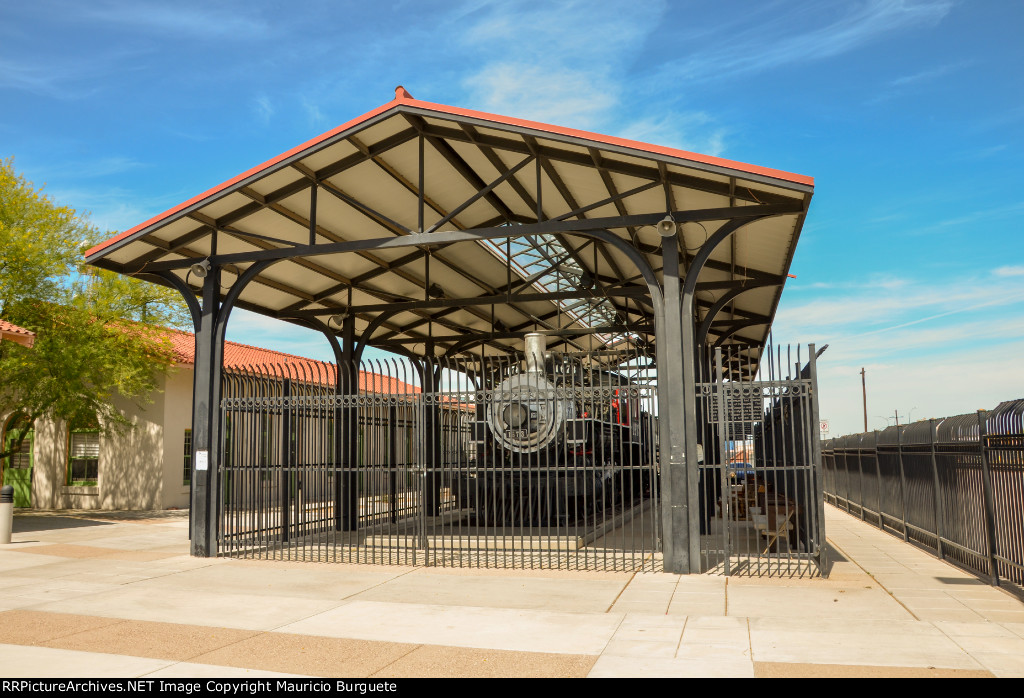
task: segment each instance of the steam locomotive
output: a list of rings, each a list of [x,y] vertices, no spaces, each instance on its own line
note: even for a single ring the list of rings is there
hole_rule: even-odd
[[[652,416],[642,409],[642,389],[618,373],[591,368],[576,360],[546,351],[545,336],[534,332],[525,337],[525,370],[514,364],[498,375],[476,404],[472,432],[476,458],[463,491],[463,505],[472,511],[479,526],[556,526],[582,524],[651,495],[654,429]]]

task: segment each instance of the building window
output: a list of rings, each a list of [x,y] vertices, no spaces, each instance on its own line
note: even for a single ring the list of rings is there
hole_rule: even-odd
[[[17,443],[24,430],[25,434],[19,450],[6,458],[4,464],[4,468],[21,469],[31,469],[33,448],[34,431],[32,425],[28,420],[27,416],[20,414],[9,419],[4,430],[3,450],[10,450]]]
[[[190,485],[192,470],[192,429],[186,429],[184,436],[183,471],[183,485]]]
[[[78,428],[72,428],[69,435],[68,464],[68,484],[79,486],[95,486],[98,481],[99,439],[99,428],[86,426]]]

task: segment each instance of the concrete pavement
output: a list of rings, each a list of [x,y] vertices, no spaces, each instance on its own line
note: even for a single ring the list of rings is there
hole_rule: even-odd
[[[289,675],[363,677],[449,676],[632,677],[747,676],[1024,676],[1024,605],[1015,597],[831,507],[825,507],[833,561],[829,579],[602,572],[524,571],[199,559],[188,557],[187,512],[18,514],[13,544],[0,547],[0,671],[8,677],[261,677]]]

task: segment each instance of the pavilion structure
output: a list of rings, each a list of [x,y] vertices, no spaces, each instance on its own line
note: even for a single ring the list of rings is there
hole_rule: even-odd
[[[352,365],[369,345],[415,359],[517,355],[527,332],[547,334],[549,350],[580,353],[613,366],[631,356],[649,355],[656,370],[664,568],[676,572],[698,571],[697,469],[699,412],[694,390],[700,347],[722,347],[741,360],[725,368],[738,381],[760,361],[814,190],[811,177],[649,144],[417,100],[399,86],[393,100],[241,174],[87,251],[88,264],[177,288],[188,303],[196,333],[193,438],[192,553],[215,555],[220,391],[225,329],[235,306],[323,332],[341,365]]]

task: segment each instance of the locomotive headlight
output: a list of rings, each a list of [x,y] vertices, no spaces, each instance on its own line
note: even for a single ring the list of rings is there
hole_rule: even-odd
[[[526,424],[530,417],[528,408],[521,404],[516,403],[505,406],[502,412],[502,420],[507,427],[514,428],[522,427]]]

